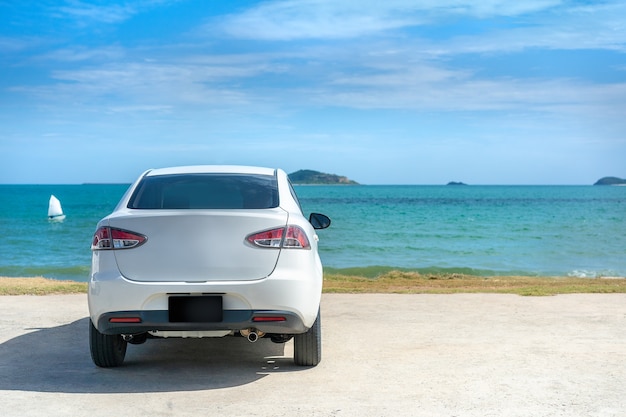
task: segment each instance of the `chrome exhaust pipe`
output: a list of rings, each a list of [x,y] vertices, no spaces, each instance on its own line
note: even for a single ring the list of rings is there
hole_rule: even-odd
[[[240,334],[244,337],[246,337],[249,342],[253,343],[257,341],[257,340],[265,335],[265,333],[253,328],[247,328],[249,329],[244,329],[240,330]]]

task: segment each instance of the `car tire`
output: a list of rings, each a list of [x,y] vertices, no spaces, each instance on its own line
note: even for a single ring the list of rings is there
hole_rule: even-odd
[[[321,319],[319,309],[318,311],[318,315],[313,325],[306,333],[294,335],[294,363],[299,366],[317,366],[321,360]]]
[[[127,346],[127,342],[122,339],[121,335],[106,335],[101,333],[96,329],[91,320],[89,320],[90,325],[89,332],[89,340],[91,355],[93,361],[95,365],[106,368],[120,366],[123,362],[125,357]]]

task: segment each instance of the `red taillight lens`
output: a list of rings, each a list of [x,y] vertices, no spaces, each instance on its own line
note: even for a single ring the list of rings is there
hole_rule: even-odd
[[[310,244],[305,232],[300,227],[296,226],[288,226],[287,231],[283,245],[284,248],[301,248],[306,249],[310,248]]]
[[[256,233],[248,236],[247,239],[248,242],[254,245],[267,248],[280,248],[284,232],[284,228],[277,228],[279,229],[274,229]]]
[[[284,248],[305,249],[309,249],[310,247],[309,239],[303,229],[298,226],[291,225],[284,228],[278,228],[264,231],[249,235],[246,240],[253,245],[265,248]]]
[[[254,322],[282,322],[286,321],[286,318],[282,316],[256,316],[251,320]]]
[[[107,227],[100,227],[95,233],[92,241],[91,250],[102,249],[111,249],[110,229]]]
[[[109,319],[110,324],[111,323],[140,323],[142,322],[141,318],[137,317],[114,317]]]
[[[147,239],[145,236],[125,230],[107,227],[101,227],[95,232],[91,247],[92,250],[126,249],[136,247],[144,243]]]

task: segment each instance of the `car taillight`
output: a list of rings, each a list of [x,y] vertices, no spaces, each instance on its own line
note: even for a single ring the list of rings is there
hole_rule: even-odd
[[[268,230],[252,234],[247,236],[246,240],[253,245],[265,248],[282,248],[305,249],[310,249],[309,239],[303,229],[298,226],[290,225],[290,226]]]
[[[147,237],[136,233],[121,229],[106,227],[99,227],[94,235],[91,247],[92,250],[128,249],[136,247],[144,243],[147,239]]]
[[[300,227],[296,226],[288,226],[286,235],[283,244],[283,248],[299,248],[306,249],[310,248],[310,244],[305,232]]]

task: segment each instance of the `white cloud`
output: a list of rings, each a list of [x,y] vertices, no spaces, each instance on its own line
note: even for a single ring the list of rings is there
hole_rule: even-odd
[[[139,112],[156,113],[168,113],[172,110],[172,106],[166,105],[135,105],[131,106],[115,106],[110,108],[110,111],[114,113],[135,113]]]
[[[114,4],[102,5],[96,5],[80,1],[72,0],[63,5],[56,7],[56,17],[67,18],[86,23],[90,22],[109,23],[117,23],[125,21],[136,13],[136,7],[127,4],[121,5]]]
[[[390,0],[381,2],[377,0],[345,1],[323,0],[286,0],[282,1],[265,2],[239,13],[220,18],[219,22],[211,22],[210,30],[217,28],[236,38],[270,40],[321,39],[331,39],[352,38],[378,34],[391,30],[431,23],[440,17],[455,16],[465,16],[483,18],[497,16],[515,16],[547,9],[561,3],[559,0],[510,1],[506,0],[471,1],[465,0],[429,0],[425,1],[403,0]]]
[[[113,2],[103,2],[103,4],[93,4],[93,2],[89,2],[78,0],[66,0],[65,4],[53,7],[53,15],[58,18],[70,19],[75,21],[80,25],[88,25],[92,23],[117,24],[127,20],[146,9],[167,4],[176,2],[181,0],[142,0],[121,2],[121,4],[110,4]]]
[[[324,104],[366,109],[410,109],[424,111],[519,111],[528,112],[577,113],[579,117],[587,117],[612,114],[616,108],[623,109],[626,104],[626,83],[597,84],[567,79],[518,79],[507,77],[484,79],[478,78],[469,72],[448,70],[432,65],[398,67],[378,75],[349,75],[335,79],[331,86],[319,90],[315,96]]]
[[[83,46],[75,46],[77,47],[57,49],[49,52],[38,57],[39,60],[49,60],[65,62],[94,61],[102,61],[100,60],[113,61],[118,60],[124,57],[125,53],[124,49],[118,46],[111,46],[100,48],[90,48]]]
[[[286,0],[260,3],[237,14],[221,16],[204,28],[213,33],[217,31],[235,38],[271,41],[288,41],[312,39],[359,39],[388,34],[401,35],[401,30],[413,27],[434,25],[454,19],[474,19],[478,22],[491,18],[512,18],[513,27],[503,30],[494,29],[480,35],[460,37],[444,42],[431,44],[431,51],[442,53],[472,53],[518,51],[526,48],[577,49],[599,49],[626,50],[626,3],[619,1],[596,3],[581,6],[559,0],[516,1],[502,0],[431,0],[425,1],[403,0],[390,0],[382,2],[375,0],[347,1],[321,0]]]
[[[116,46],[94,49],[79,46],[56,50],[38,58],[78,64],[51,72],[52,84],[11,87],[10,91],[28,93],[55,103],[61,102],[100,105],[114,112],[116,108],[161,112],[165,110],[175,112],[181,106],[199,106],[207,111],[227,107],[279,109],[286,111],[299,106],[338,106],[354,109],[401,109],[413,111],[528,111],[577,113],[588,115],[626,106],[624,84],[599,85],[566,79],[537,79],[505,77],[490,78],[482,77],[461,65],[448,65],[446,59],[460,53],[508,51],[540,46],[562,48],[572,45],[618,44],[624,31],[609,31],[622,23],[612,16],[626,7],[614,4],[601,7],[571,8],[557,14],[566,18],[558,20],[551,14],[538,20],[536,25],[478,36],[439,41],[398,37],[364,43],[348,40],[304,46],[299,41],[272,53],[213,54],[202,52],[206,45],[170,45],[135,51]],[[457,0],[422,2],[394,0],[380,4],[369,0],[355,3],[309,0],[260,3],[255,7],[226,19],[229,25],[240,19],[251,19],[247,27],[254,31],[266,24],[277,25],[283,20],[293,19],[291,23],[270,34],[285,38],[301,23],[305,24],[298,36],[340,36],[382,30],[383,25],[400,26],[411,20],[417,23],[420,10],[426,15],[458,13],[475,16],[494,14],[520,14],[552,7],[553,1],[522,2],[492,1],[475,3]],[[316,23],[327,18],[334,23],[316,31]],[[339,27],[341,18],[354,25]],[[593,39],[590,35],[598,26],[602,29]],[[135,61],[127,62],[128,57],[142,56]],[[358,19],[371,19],[370,25]],[[121,105],[106,105],[110,100]]]
[[[53,84],[12,87],[11,91],[31,94],[50,102],[83,103],[98,106],[111,100],[121,105],[105,106],[110,109],[124,108],[162,112],[166,109],[173,112],[181,106],[198,106],[206,110],[234,107],[287,111],[292,108],[310,105],[340,107],[355,109],[401,109],[413,111],[475,112],[480,111],[527,111],[565,113],[578,113],[581,117],[604,112],[607,116],[626,105],[626,85],[618,83],[597,85],[579,80],[554,78],[542,79],[504,77],[490,78],[482,77],[465,68],[448,66],[446,62],[421,56],[418,48],[392,49],[387,43],[353,48],[345,54],[342,45],[303,50],[297,53],[234,55],[188,55],[165,62],[154,60],[131,62],[116,62],[105,65],[90,64],[74,69],[52,71]],[[307,62],[301,60],[300,52],[309,58]],[[128,51],[119,55],[133,55]],[[292,83],[283,80],[297,80]]]
[[[163,62],[156,60],[132,62],[119,61],[103,65],[93,61],[88,61],[74,69],[59,69],[51,72],[51,82],[37,85],[15,85],[7,89],[14,93],[26,94],[49,103],[65,103],[69,106],[83,105],[98,106],[109,102],[126,103],[130,106],[144,106],[148,103],[159,103],[158,106],[195,105],[222,107],[249,105],[256,92],[238,85],[241,80],[252,78],[273,70],[272,67],[255,56],[245,57],[212,57],[191,56],[179,58],[173,62]],[[74,51],[58,51],[50,56],[56,59],[63,59],[71,62],[90,58]],[[125,55],[122,51],[115,50],[114,54]],[[106,106],[110,108],[116,108],[124,106]],[[259,102],[263,98],[257,97],[255,101]]]
[[[41,40],[33,38],[6,37],[5,37],[0,37],[0,51],[4,53],[13,53],[21,51],[29,48],[33,46],[41,43]]]
[[[566,50],[597,49],[613,50],[626,52],[626,2],[593,7],[579,8],[566,8],[539,16],[534,17],[531,24],[524,21],[517,27],[495,30],[481,35],[456,37],[444,42],[434,43],[432,49],[444,54],[465,53],[486,53],[520,51],[531,48],[559,49]]]

